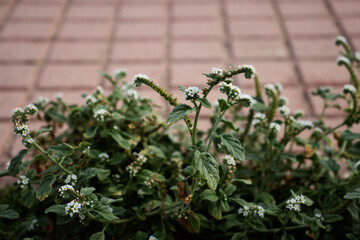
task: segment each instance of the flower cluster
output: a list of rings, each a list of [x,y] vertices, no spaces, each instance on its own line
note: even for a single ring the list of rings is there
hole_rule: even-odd
[[[301,129],[307,129],[305,128],[309,129],[313,128],[313,124],[312,121],[308,121],[300,119],[296,120],[294,122],[295,127]]]
[[[335,44],[338,45],[340,44],[347,45],[348,43],[345,37],[343,36],[337,36],[335,39]]]
[[[240,215],[247,216],[253,215],[251,216],[259,216],[263,218],[264,216],[265,211],[264,208],[258,205],[252,204],[248,205],[245,205],[242,209],[241,206],[238,210],[238,214]]]
[[[75,185],[77,181],[77,176],[74,174],[70,174],[72,175],[68,175],[65,180],[66,185],[67,184],[71,184],[69,185],[75,186]]]
[[[350,66],[351,64],[350,60],[346,57],[342,56],[340,56],[336,59],[336,63],[339,65],[345,64],[346,65]]]
[[[155,181],[152,177],[148,177],[144,182],[144,183],[147,187],[152,188],[153,184],[154,186]]]
[[[268,95],[273,95],[271,94],[276,93],[276,89],[274,85],[269,83],[270,84],[267,84],[263,87],[265,87],[265,90]]]
[[[245,71],[245,77],[249,79],[250,78],[255,78],[256,72],[255,66],[254,68],[252,65],[243,65],[241,66],[237,66],[240,68]]]
[[[97,110],[94,114],[94,118],[99,121],[104,121],[106,117],[110,116],[110,113],[105,109],[101,109]]]
[[[157,238],[151,235],[148,240],[159,240]]]
[[[278,133],[281,129],[281,125],[276,122],[271,122],[269,126],[270,129],[273,130],[277,131]]]
[[[355,94],[357,90],[356,89],[354,86],[355,85],[350,84],[346,84],[345,86],[344,84],[343,91],[346,95],[348,93]]]
[[[230,105],[231,104],[236,104],[240,102],[242,102],[243,103],[245,107],[250,107],[252,106],[254,102],[253,98],[249,95],[245,94],[242,93],[240,88],[236,86],[231,83],[221,82],[220,85],[220,92],[226,94],[228,97]]]
[[[29,178],[24,175],[21,175],[19,180],[17,182],[20,186],[20,188],[24,188],[29,182]]]
[[[77,200],[72,200],[72,201],[68,203],[65,207],[65,213],[71,217],[74,217],[72,216],[76,213],[79,213],[79,211],[81,208],[81,204],[76,201]]]
[[[289,208],[287,209],[292,210],[300,212],[301,208],[300,208],[302,203],[303,205],[305,202],[305,197],[302,195],[296,195],[295,197],[288,200],[287,200],[286,204],[286,208]]]
[[[223,76],[224,69],[223,71],[222,69],[215,67],[212,68],[212,73],[213,73],[219,76]]]
[[[279,105],[282,106],[289,104],[289,99],[285,96],[280,96],[279,99]]]
[[[64,185],[60,187],[58,191],[60,192],[60,196],[64,198],[65,197],[65,193],[68,191],[75,191],[73,187],[73,186],[66,184],[68,185]]]
[[[225,155],[227,156],[223,157],[223,161],[226,165],[227,163],[228,171],[227,178],[229,181],[232,177],[232,175],[236,170],[236,163],[234,157],[230,155]]]
[[[107,153],[103,152],[98,155],[98,157],[102,160],[104,160],[109,159],[109,155]]]
[[[137,156],[136,160],[131,163],[131,164],[126,167],[126,170],[131,174],[129,175],[135,176],[140,170],[143,164],[147,161],[147,157],[139,153],[135,153],[136,157]]]
[[[200,90],[198,87],[194,86],[192,87],[187,88],[184,92],[185,96],[185,100],[195,99],[193,98],[198,97],[198,92],[199,94]]]
[[[290,112],[290,110],[287,106],[283,106],[279,108],[279,111],[281,115],[285,117],[289,116]]]
[[[98,102],[97,98],[93,95],[88,95],[87,97],[86,95],[85,101],[86,99],[86,104],[91,105],[93,105]]]
[[[141,74],[134,75],[133,80],[133,85],[136,87],[140,87],[142,83],[142,80],[150,80],[150,79],[147,75],[143,74],[139,73]]]
[[[260,126],[263,121],[266,120],[266,115],[262,113],[256,113],[254,116],[254,117],[251,123],[254,127]]]
[[[115,79],[119,79],[125,77],[127,74],[127,70],[125,69],[116,69],[113,74],[114,74],[115,78]]]

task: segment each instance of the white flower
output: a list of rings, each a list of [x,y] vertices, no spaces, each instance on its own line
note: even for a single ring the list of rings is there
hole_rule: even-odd
[[[300,119],[300,120],[295,121],[298,123],[296,124],[298,124],[303,128],[307,128],[311,129],[313,126],[313,125],[312,121],[308,121]]]
[[[127,72],[127,70],[125,69],[118,69],[114,70],[114,73],[113,73],[115,77],[116,78],[122,76],[120,77],[125,76],[126,76]]]
[[[350,64],[351,66],[351,64],[350,60],[346,57],[342,56],[339,56],[336,60],[336,62],[338,65],[345,64],[349,66]]]
[[[184,92],[185,96],[185,100],[193,99],[200,91],[201,90],[197,87],[195,85],[194,87],[190,87],[185,90]]]
[[[26,105],[26,110],[32,114],[37,113],[38,112],[38,108],[33,104],[30,104]]]
[[[300,117],[304,115],[304,111],[302,110],[297,110],[294,112],[294,116],[296,117]]]
[[[359,52],[355,52],[354,56],[356,61],[360,62],[360,53]]]
[[[288,208],[290,210],[294,210],[299,212],[301,210],[300,206],[302,205],[300,204],[305,204],[305,197],[301,194],[302,195],[297,195],[294,197],[286,201],[286,208]]]
[[[217,74],[217,75],[222,76],[224,71],[224,70],[221,69],[216,67],[213,67],[212,69],[212,73]]]
[[[263,218],[264,216],[265,211],[263,207],[259,206],[257,206],[257,213],[259,216]]]
[[[220,84],[220,88],[219,88],[221,93],[225,93],[228,97],[231,104],[235,104],[239,102],[241,99],[240,100],[241,93],[241,89],[238,87],[229,83],[221,82]],[[242,95],[244,100],[247,101],[251,101],[249,104],[253,104],[252,103],[252,98],[249,95],[243,94],[245,95]],[[249,97],[251,98],[251,100],[249,100],[248,96]]]
[[[332,86],[324,86],[317,88],[322,92],[327,93],[332,91],[333,90]]]
[[[282,101],[283,105],[287,105],[289,103],[289,99],[285,96],[280,96],[279,99],[281,103]]]
[[[347,45],[348,44],[346,38],[344,36],[340,36],[340,35],[335,38],[335,43],[337,44],[341,43],[345,45]]]
[[[59,100],[62,99],[63,96],[61,92],[57,93],[54,95],[54,98]]]
[[[128,97],[135,99],[139,99],[139,95],[137,91],[133,89],[129,89],[125,92]]]
[[[103,95],[104,94],[104,90],[102,86],[98,85],[95,91],[96,92],[98,92]]]
[[[157,238],[151,235],[148,240],[159,240]]]
[[[266,84],[264,87],[266,88],[264,89],[270,92],[276,92],[275,86],[274,85],[269,83],[270,84]]]
[[[97,110],[94,114],[94,118],[100,121],[104,121],[106,116],[108,116],[111,114],[105,109],[101,109]]]
[[[316,212],[315,217],[320,219],[322,217],[321,213],[317,213]]]
[[[67,184],[71,184],[72,186],[76,186],[75,185],[77,181],[77,176],[74,174],[70,174],[72,175],[68,175],[64,182]]]
[[[19,107],[16,108],[12,110],[12,114],[20,113],[24,113],[24,109]]]
[[[345,84],[343,88],[343,92],[346,93],[351,93],[355,94],[357,90],[356,89],[352,84]]]
[[[85,99],[87,104],[89,105],[93,105],[94,104],[98,101],[97,98],[92,95],[88,95]]]
[[[248,216],[250,215],[257,216],[257,215],[263,218],[264,217],[265,209],[263,207],[253,204],[251,205],[246,205],[242,208],[240,208],[238,209],[238,213],[239,215]]]
[[[236,166],[236,163],[233,156],[229,155],[226,155],[223,159],[223,161],[227,163],[227,165],[232,166]]]
[[[279,108],[279,111],[281,115],[285,117],[285,116],[289,116],[290,112],[290,110],[287,106],[283,106]]]
[[[65,206],[65,213],[69,215],[71,216],[69,217],[74,217],[72,216],[76,213],[79,213],[79,211],[81,208],[81,204],[76,201],[77,200],[73,200]]]
[[[39,105],[47,103],[49,100],[46,98],[42,96],[39,96],[38,98],[34,103]]]
[[[60,192],[60,196],[65,197],[65,192],[70,190],[71,191],[75,191],[73,187],[73,186],[66,184],[68,185],[64,185],[60,187],[58,191]]]
[[[253,119],[251,123],[251,125],[255,127],[261,123],[262,122],[258,119]]]
[[[281,83],[277,83],[276,85],[275,83],[275,87],[280,93],[283,89],[283,87]]]
[[[266,119],[266,115],[262,113],[256,113],[254,116],[255,119],[263,120]]]
[[[240,67],[239,65],[239,68],[241,68],[245,70],[246,71],[251,71],[252,75],[251,73],[251,78],[255,78],[256,71],[255,67],[251,65],[245,65],[247,64],[243,65]]]
[[[241,93],[239,96],[240,101],[243,102],[244,106],[247,107],[251,107],[254,103],[253,99],[250,95]]]
[[[109,159],[109,155],[107,153],[103,152],[99,154],[98,157],[102,159]]]
[[[21,175],[20,178],[21,179],[16,182],[20,185],[20,188],[24,188],[29,182],[29,178],[24,175]]]
[[[133,80],[133,85],[136,87],[140,87],[142,83],[141,80],[141,79],[150,80],[150,79],[147,75],[143,74],[139,73],[141,74],[134,75]]]
[[[271,128],[269,129],[274,129],[279,132],[281,129],[281,125],[275,122],[271,122],[269,127]]]
[[[29,136],[29,128],[27,124],[23,124],[21,125],[20,125],[15,128],[14,129],[14,133],[15,133],[20,137],[28,138]]]

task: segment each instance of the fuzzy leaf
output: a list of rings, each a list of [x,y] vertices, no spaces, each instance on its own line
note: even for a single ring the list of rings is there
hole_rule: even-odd
[[[10,209],[6,209],[10,206],[7,204],[1,204],[0,207],[0,218],[3,217],[1,218],[13,219],[17,219],[19,218],[19,214],[15,211]]]
[[[198,233],[200,230],[200,220],[198,216],[194,212],[190,211],[188,215],[188,219],[193,231],[196,233]]]
[[[201,153],[197,150],[195,153],[194,158],[194,165],[195,169],[199,171],[202,178],[207,181],[208,187],[211,189],[216,190],[216,188],[220,179],[219,175],[219,171],[218,166],[219,168],[218,162],[207,152]]]
[[[225,189],[224,191],[227,196],[228,196],[232,195],[235,191],[236,190],[236,186],[232,184],[228,184]]]
[[[230,108],[230,106],[224,99],[220,99],[218,100],[219,104],[219,108],[221,112],[225,111]]]
[[[201,103],[204,105],[203,106],[209,109],[211,109],[211,103],[205,98],[200,98],[196,99]]]
[[[182,119],[187,115],[196,110],[196,108],[192,108],[188,105],[184,104],[180,104],[176,106],[175,106],[173,110],[169,115],[167,119],[167,123],[170,124],[174,123]]]
[[[220,136],[222,143],[223,143],[225,148],[228,152],[231,155],[236,159],[243,161],[245,160],[245,151],[241,144],[239,140],[236,139],[233,135],[229,134],[224,134]]]
[[[16,156],[12,158],[9,166],[8,171],[10,175],[15,176],[20,172],[20,168],[21,166],[22,160],[26,155],[28,152],[28,150],[24,149],[20,151]]]
[[[74,148],[70,145],[66,143],[62,143],[54,146],[49,147],[48,150],[55,153],[60,156],[69,156],[73,154],[74,150]]]
[[[347,199],[355,199],[360,198],[360,188],[356,188],[353,192],[349,192],[345,194],[344,198]]]
[[[328,214],[323,216],[324,218],[324,222],[329,223],[337,222],[342,220],[344,218],[340,215],[336,214]]]
[[[95,190],[95,188],[93,187],[88,187],[86,188],[81,188],[80,193],[84,195],[88,195],[94,192]]]
[[[218,196],[217,196],[215,191],[211,189],[207,189],[201,193],[200,196],[201,200],[207,200],[213,202],[215,202],[219,200]]]
[[[54,205],[50,207],[49,207],[45,210],[45,214],[47,214],[51,212],[54,213],[56,213],[62,216],[66,216],[65,209],[65,205]]]
[[[107,220],[111,221],[116,220],[119,218],[114,215],[113,214],[109,207],[109,206],[102,205],[98,205],[92,210],[97,213],[102,217]]]
[[[53,129],[51,126],[46,128],[41,128],[40,130],[36,131],[35,136],[37,137],[43,133],[48,132],[53,130]]]
[[[98,233],[93,233],[95,234],[91,235],[90,240],[105,240],[105,236],[104,232],[96,232]]]
[[[40,186],[36,193],[36,198],[41,201],[48,197],[52,189],[52,185],[55,181],[56,180],[55,175],[52,174],[44,176],[41,180],[40,185]]]
[[[112,137],[119,145],[121,147],[125,149],[130,150],[131,146],[128,140],[126,140],[123,136],[116,132],[112,131],[108,133],[112,136]]]
[[[215,218],[216,220],[220,220],[222,217],[221,205],[218,203],[211,202],[208,207],[209,214]]]

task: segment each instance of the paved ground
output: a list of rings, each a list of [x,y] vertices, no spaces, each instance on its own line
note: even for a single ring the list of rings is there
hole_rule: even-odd
[[[339,50],[333,46],[334,38],[338,35],[346,36],[352,47],[360,51],[360,0],[158,0],[0,0],[0,147],[2,156],[0,162],[6,162],[20,147],[19,141],[10,131],[9,116],[13,108],[24,105],[42,95],[50,98],[58,92],[62,92],[65,99],[72,104],[84,102],[79,94],[90,92],[99,84],[108,87],[97,73],[98,69],[112,72],[115,68],[126,68],[129,72],[129,81],[134,74],[143,73],[170,89],[177,96],[182,97],[177,91],[177,85],[204,85],[207,79],[200,74],[211,71],[212,67],[226,67],[230,65],[251,64],[255,66],[263,83],[274,82],[281,82],[285,89],[284,95],[289,96],[292,109],[304,109],[308,118],[318,115],[321,107],[320,102],[310,96],[311,91],[318,85],[332,85],[340,92],[343,84],[348,82],[348,75],[344,69],[336,66],[335,61]],[[251,80],[236,79],[244,92],[253,92]],[[163,103],[160,98],[144,87],[140,91],[145,95],[153,98],[159,103]],[[334,123],[341,121],[338,112],[333,111],[327,116],[328,120]]]

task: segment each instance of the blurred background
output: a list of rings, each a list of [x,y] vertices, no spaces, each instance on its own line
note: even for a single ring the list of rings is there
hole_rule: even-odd
[[[90,93],[98,85],[102,85],[108,93],[111,86],[98,74],[98,70],[105,70],[112,74],[115,69],[124,68],[128,71],[127,81],[131,81],[133,75],[140,73],[146,74],[156,82],[166,87],[182,102],[183,98],[182,93],[177,90],[177,85],[192,86],[205,86],[206,80],[202,73],[211,72],[212,66],[226,69],[230,66],[248,64],[256,67],[261,83],[281,83],[284,87],[283,95],[289,98],[291,111],[303,109],[308,120],[319,115],[322,105],[320,98],[312,97],[311,92],[318,86],[329,85],[334,86],[335,91],[341,92],[344,84],[349,82],[349,75],[344,67],[338,67],[335,61],[340,49],[334,46],[335,36],[344,35],[355,50],[360,51],[360,0],[138,0],[0,0],[0,151],[2,167],[22,147],[19,139],[11,133],[11,126],[9,119],[13,108],[23,106],[41,96],[53,99],[55,94],[61,92],[64,99],[69,103],[85,104],[80,93]],[[150,97],[158,104],[162,106],[164,115],[172,110],[150,89],[143,85],[139,90],[142,96]],[[240,86],[244,93],[254,94],[253,81],[240,78],[235,78],[235,83]],[[341,111],[329,111],[326,120],[335,125],[341,121]],[[208,120],[204,117],[200,126],[208,126]],[[216,94],[209,97],[211,103],[217,98]]]

